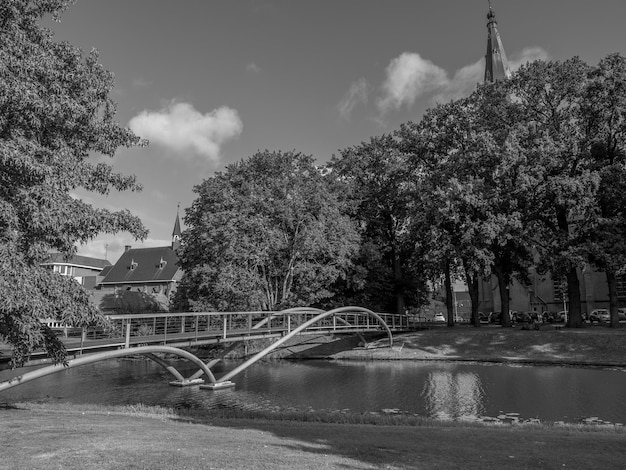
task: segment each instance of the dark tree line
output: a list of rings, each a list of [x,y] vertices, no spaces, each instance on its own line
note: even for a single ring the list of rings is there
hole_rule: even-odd
[[[442,279],[447,292],[448,311],[452,311],[452,283],[457,277],[466,280],[472,302],[473,322],[478,325],[478,288],[480,280],[495,274],[499,283],[503,325],[509,324],[508,288],[514,277],[526,283],[531,265],[566,281],[570,307],[569,326],[582,326],[578,271],[586,262],[607,273],[613,326],[617,321],[617,277],[626,267],[626,190],[625,154],[626,66],[623,56],[612,54],[593,67],[576,58],[563,62],[535,62],[525,65],[509,80],[478,86],[472,96],[431,108],[418,122],[408,122],[392,134],[380,136],[341,151],[328,165],[324,177],[309,158],[294,153],[262,152],[207,180],[195,190],[200,194],[185,220],[190,228],[184,237],[183,266],[189,273],[184,290],[197,308],[237,306],[268,308],[304,303],[319,306],[355,303],[398,312],[421,305],[426,297],[428,281]],[[326,253],[297,249],[312,232],[319,237],[313,245]]]

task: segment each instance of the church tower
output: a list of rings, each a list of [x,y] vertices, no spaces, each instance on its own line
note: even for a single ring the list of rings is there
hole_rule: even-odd
[[[488,31],[487,50],[485,58],[485,70],[484,81],[492,83],[498,80],[510,78],[511,73],[501,39],[497,27],[497,23],[495,19],[495,15],[490,5],[487,17],[488,21],[487,26]]]
[[[179,212],[177,208],[177,213],[176,217],[173,231],[172,236],[172,250],[176,250],[180,247],[180,243],[182,232],[180,227]]]

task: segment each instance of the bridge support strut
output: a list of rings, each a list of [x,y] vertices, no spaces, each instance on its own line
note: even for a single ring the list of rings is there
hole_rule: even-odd
[[[205,389],[209,389],[214,391],[224,389],[234,388],[235,387],[235,383],[227,380],[228,381],[224,381],[213,383],[200,385],[200,388]]]

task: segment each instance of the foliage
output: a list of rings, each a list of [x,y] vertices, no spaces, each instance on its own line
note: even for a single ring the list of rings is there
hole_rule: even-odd
[[[599,187],[596,196],[596,207],[595,220],[586,226],[580,237],[584,239],[584,249],[590,261],[597,267],[605,271],[609,290],[609,300],[611,315],[611,325],[615,327],[619,326],[617,288],[617,276],[621,271],[626,274],[626,86],[626,59],[618,54],[611,54],[602,60],[596,68],[591,72],[586,90],[584,108],[592,133],[592,139],[590,151],[591,168],[595,168],[599,176]]]
[[[593,219],[595,208],[595,196],[598,189],[599,177],[591,164],[590,151],[593,140],[593,133],[590,124],[590,114],[585,110],[587,80],[593,69],[577,58],[562,62],[535,62],[522,67],[507,84],[511,94],[515,96],[520,118],[528,133],[523,152],[528,162],[525,185],[530,206],[534,212],[532,223],[543,268],[551,270],[553,277],[566,276],[570,310],[568,325],[578,327],[582,325],[579,280],[577,270],[581,268],[586,260],[580,236]]]
[[[168,305],[159,302],[159,296],[150,293],[127,290],[123,290],[103,296],[101,303],[107,306],[107,308],[112,309],[117,314],[131,314],[152,313],[168,311]],[[161,296],[162,301],[166,296]]]
[[[509,80],[480,86],[471,96],[429,109],[419,123],[404,124],[396,134],[413,170],[412,177],[423,181],[411,207],[415,246],[424,253],[433,277],[445,272],[451,261],[463,268],[471,294],[480,277],[498,275],[503,313],[508,312],[508,294],[505,289],[514,277],[527,282],[527,269],[538,254],[540,271],[550,270],[555,278],[566,277],[570,302],[570,326],[580,326],[582,322],[577,270],[590,260],[606,271],[609,278],[624,267],[624,157],[626,68],[624,58],[613,53],[595,68],[576,58],[563,62],[535,62],[524,66]],[[479,299],[474,291],[473,308]]]
[[[112,156],[118,147],[140,145],[140,139],[114,122],[115,104],[108,96],[113,86],[113,75],[102,67],[95,50],[84,57],[80,50],[67,43],[54,42],[52,33],[37,24],[46,15],[59,16],[69,2],[59,0],[13,0],[0,3],[0,240],[3,277],[0,281],[0,339],[7,341],[14,347],[14,364],[21,364],[33,349],[44,346],[58,361],[64,357],[64,351],[58,343],[47,336],[38,319],[48,315],[78,325],[98,321],[97,313],[84,292],[69,280],[38,267],[50,250],[59,251],[69,256],[75,252],[75,244],[86,242],[101,232],[129,231],[137,237],[144,237],[146,232],[139,220],[127,211],[113,212],[95,208],[72,196],[73,191],[81,189],[106,195],[110,190],[140,190],[134,177],[114,173],[110,165],[89,161],[91,152]]]
[[[361,230],[363,241],[359,266],[367,273],[364,278],[364,290],[368,293],[365,297],[366,305],[403,313],[408,306],[419,305],[421,301],[419,294],[425,292],[424,284],[425,278],[414,269],[410,262],[415,247],[409,228],[413,215],[411,207],[419,182],[410,178],[410,170],[405,156],[394,137],[385,135],[380,137],[374,137],[368,142],[342,150],[339,157],[334,157],[330,165],[334,174],[348,186],[352,202],[353,216]]]
[[[315,166],[311,157],[296,152],[273,152],[265,151],[227,167],[226,171],[206,180],[193,190],[199,195],[185,215],[186,230],[182,239],[181,266],[185,272],[179,291],[195,310],[218,309],[262,309],[271,310],[299,305],[311,305],[330,298],[335,294],[329,288],[338,279],[346,275],[358,246],[358,235],[353,223],[345,213],[345,207],[333,176],[323,176]]]

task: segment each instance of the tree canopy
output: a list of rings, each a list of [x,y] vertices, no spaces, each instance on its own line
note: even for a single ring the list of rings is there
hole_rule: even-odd
[[[339,156],[333,158],[330,164],[333,172],[349,189],[353,219],[358,221],[363,241],[359,262],[365,273],[364,290],[368,295],[364,299],[371,307],[404,313],[407,307],[419,304],[419,293],[424,291],[425,276],[418,274],[411,263],[415,245],[410,228],[411,222],[417,215],[414,210],[414,203],[420,183],[418,179],[411,178],[411,170],[406,156],[392,135],[385,135],[342,150]]]
[[[139,138],[115,121],[115,104],[109,96],[113,86],[113,75],[100,64],[95,49],[86,55],[67,42],[55,42],[52,32],[42,27],[39,22],[47,15],[58,17],[70,3],[62,0],[8,0],[0,3],[0,270],[0,338],[13,346],[13,364],[21,364],[35,348],[45,347],[58,361],[64,358],[63,347],[38,319],[50,317],[78,326],[103,321],[81,287],[70,278],[66,278],[39,267],[52,249],[70,256],[76,251],[76,244],[86,242],[102,232],[128,231],[138,238],[146,237],[147,232],[139,220],[127,210],[116,212],[95,208],[74,196],[74,191],[80,189],[105,195],[112,190],[141,190],[134,177],[115,173],[110,164],[93,162],[91,154],[113,156],[120,146],[129,147],[142,144]]]
[[[226,171],[215,175],[194,188],[198,196],[186,213],[184,220],[187,227],[182,237],[181,266],[185,273],[179,292],[195,311],[218,309],[223,310],[255,309],[272,310],[301,305],[314,305],[335,295],[330,289],[334,282],[346,274],[358,245],[358,235],[353,221],[346,215],[345,204],[332,176],[324,176],[316,167],[312,158],[297,152],[276,152],[264,151],[227,167]]]
[[[550,271],[554,280],[565,280],[570,305],[569,326],[581,326],[583,318],[578,274],[587,262],[607,272],[613,324],[617,323],[616,274],[624,272],[624,149],[626,97],[625,58],[612,53],[593,68],[577,58],[566,61],[538,61],[524,65],[510,79],[480,86],[472,95],[428,110],[419,122],[406,124],[395,134],[413,170],[412,179],[417,175],[424,181],[419,197],[414,197],[411,214],[412,221],[430,228],[420,231],[415,241],[426,248],[424,255],[434,269],[433,275],[445,273],[455,266],[462,266],[475,312],[479,301],[477,290],[479,278],[497,275],[500,291],[503,325],[508,321],[508,288],[513,276],[526,283],[530,264],[536,264],[540,272]]]

